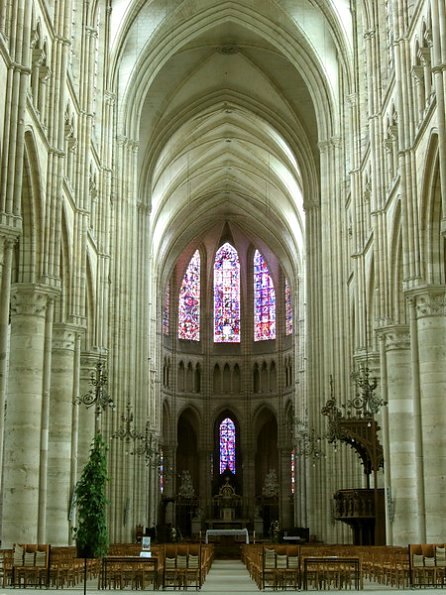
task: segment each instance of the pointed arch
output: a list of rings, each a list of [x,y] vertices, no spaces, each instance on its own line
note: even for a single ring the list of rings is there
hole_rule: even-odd
[[[199,495],[199,462],[198,449],[199,439],[200,419],[196,409],[189,407],[183,410],[179,416],[177,427],[177,438],[176,471],[179,476],[184,470],[190,473],[195,494]]]
[[[292,294],[291,287],[289,282],[288,277],[285,277],[284,286],[285,315],[285,334],[290,336],[293,332],[293,322],[294,314],[292,298]]]
[[[214,261],[214,342],[219,343],[240,343],[240,263],[237,251],[228,241],[217,250]]]
[[[256,249],[253,258],[254,294],[254,340],[257,341],[276,339],[276,299],[274,285],[267,263],[260,251]]]
[[[435,133],[431,138],[429,148],[426,154],[422,200],[420,207],[421,233],[421,249],[420,260],[425,266],[424,276],[427,283],[439,285],[446,283],[445,256],[445,241],[441,232],[441,221],[444,215],[442,211],[439,170],[439,160],[438,137]]]
[[[178,367],[177,387],[179,392],[184,392],[185,390],[185,366],[183,361],[180,361]]]
[[[163,334],[164,336],[168,336],[170,333],[170,283],[167,283],[164,293],[163,298],[162,324]]]
[[[190,260],[182,281],[179,294],[178,319],[178,338],[187,340],[200,341],[200,276],[201,260],[199,250],[197,249]]]
[[[69,309],[69,305],[72,274],[71,272],[72,254],[72,245],[71,236],[68,224],[65,210],[62,208],[61,223],[60,260],[60,276],[61,292],[55,304],[55,320],[61,322],[65,322]],[[88,281],[92,279],[87,270],[87,288],[86,292],[88,305]],[[87,320],[91,320],[91,312],[86,310],[87,316]]]
[[[236,473],[236,428],[235,423],[232,418],[228,414],[219,424],[219,466],[220,474],[224,473],[227,468],[234,474]]]
[[[262,494],[262,490],[266,476],[272,470],[278,472],[279,468],[278,439],[278,425],[275,413],[268,406],[262,405],[255,414],[253,422],[255,444],[256,444],[255,476],[256,495],[260,497]]]
[[[19,282],[36,282],[43,273],[41,260],[43,235],[43,215],[42,186],[40,170],[40,161],[33,132],[27,131],[25,135],[25,146],[23,179],[20,211],[22,216],[22,232],[17,249],[17,269]]]
[[[238,364],[235,364],[232,377],[232,392],[235,394],[240,394],[241,390],[241,373],[240,368]]]
[[[213,390],[214,394],[218,394],[221,393],[221,370],[219,365],[218,363],[214,365],[213,378]]]

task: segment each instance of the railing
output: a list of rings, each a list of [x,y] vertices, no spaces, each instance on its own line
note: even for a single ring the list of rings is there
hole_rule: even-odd
[[[335,504],[335,508],[334,515],[337,520],[358,519],[367,519],[374,518],[376,513],[375,508],[374,490],[370,489],[344,489],[336,492],[334,496]]]

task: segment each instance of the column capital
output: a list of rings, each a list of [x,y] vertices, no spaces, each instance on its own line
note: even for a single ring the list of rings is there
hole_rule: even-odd
[[[98,348],[93,348],[89,351],[85,351],[81,353],[81,366],[87,368],[91,367],[93,369],[96,365],[99,360],[107,362],[108,354],[108,350],[105,348],[96,347]]]
[[[75,347],[76,340],[76,336],[83,331],[83,329],[74,325],[66,323],[55,323],[53,326],[52,349],[74,351]]]
[[[0,212],[0,237],[7,239],[11,239],[16,241],[22,232],[22,218],[13,214],[4,212]]]
[[[11,288],[11,312],[16,315],[35,316],[45,316],[48,303],[56,297],[58,291],[53,288],[44,285],[34,284],[14,284]]]
[[[394,324],[392,325],[382,326],[377,332],[378,338],[384,342],[384,348],[386,352],[393,351],[407,350],[410,349],[410,330],[408,325],[402,325]]]
[[[416,317],[418,319],[429,317],[442,317],[446,316],[446,287],[442,285],[440,286],[424,286],[412,289],[406,292],[406,295],[410,302],[414,305]]]

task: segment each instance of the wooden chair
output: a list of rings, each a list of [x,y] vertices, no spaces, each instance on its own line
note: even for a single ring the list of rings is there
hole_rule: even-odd
[[[276,552],[274,548],[265,546],[263,549],[262,560],[261,588],[263,589],[268,588],[276,588],[276,581],[277,577],[276,570]]]
[[[178,578],[176,560],[176,556],[170,556],[166,554],[164,559],[163,574],[163,578],[162,583],[163,589],[170,588],[176,588],[178,585]]]

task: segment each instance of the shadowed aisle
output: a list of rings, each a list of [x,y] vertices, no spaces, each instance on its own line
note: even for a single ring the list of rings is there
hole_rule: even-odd
[[[223,560],[215,559],[212,564],[210,571],[201,590],[205,592],[224,593],[229,593],[233,594],[244,592],[259,593],[256,583],[250,577],[245,565],[239,560]]]

